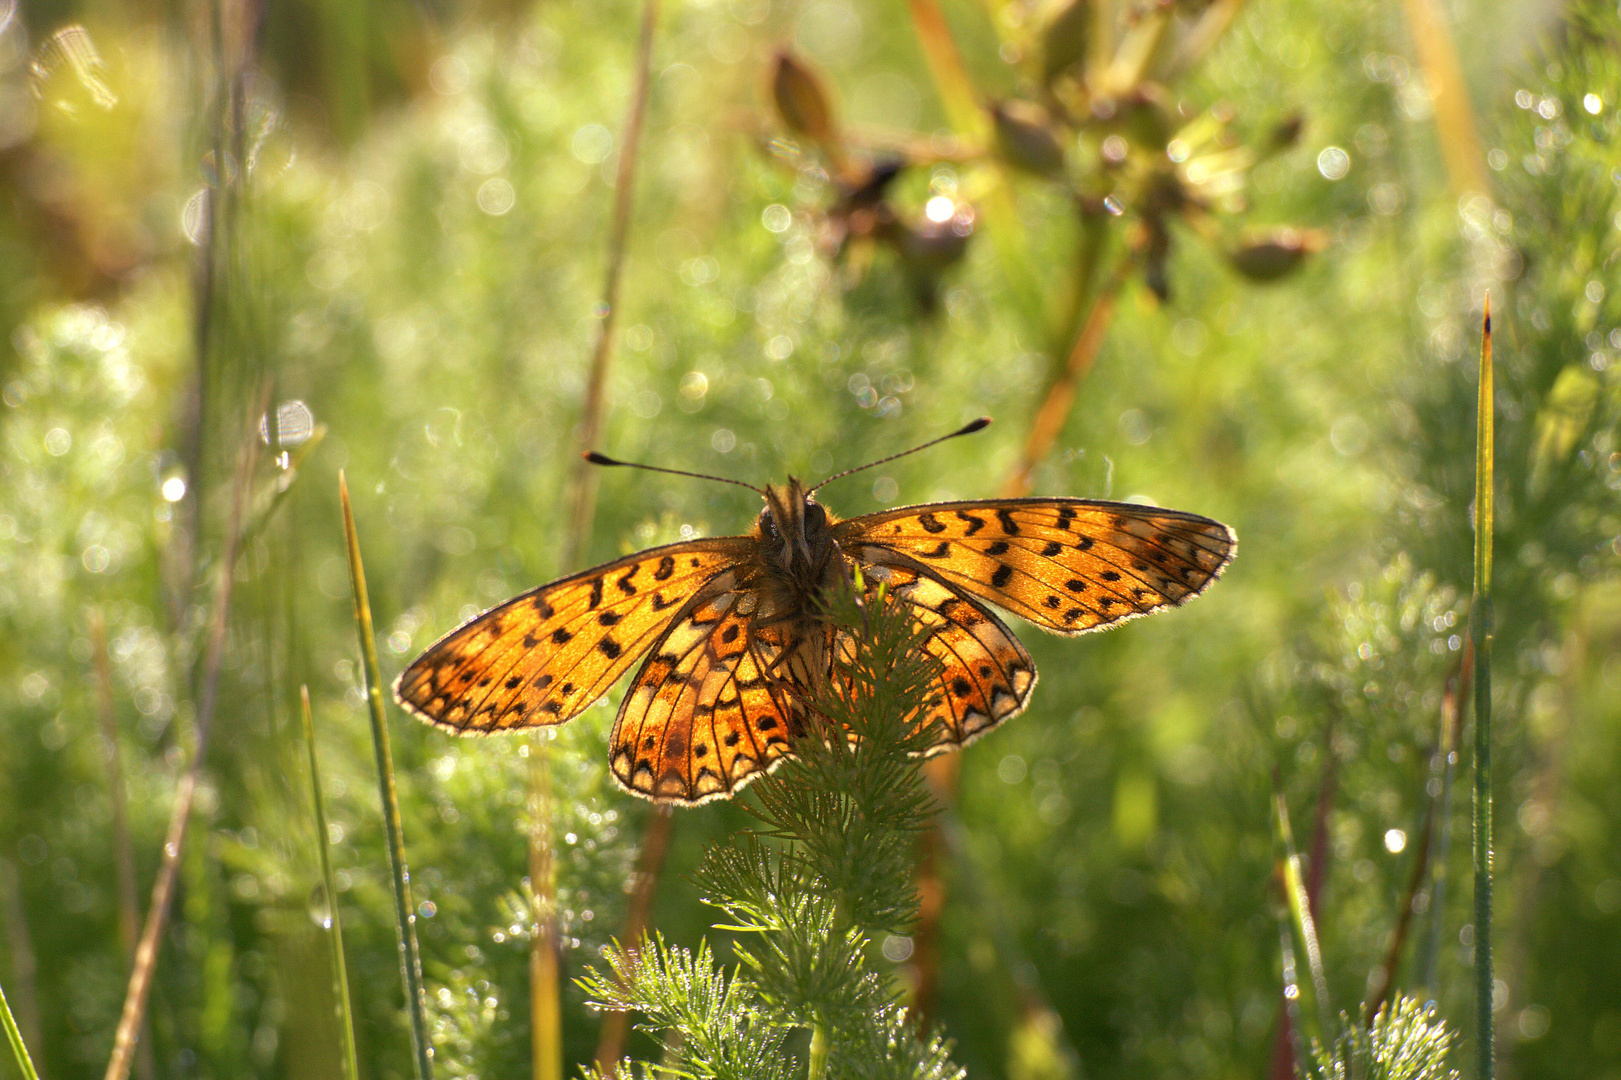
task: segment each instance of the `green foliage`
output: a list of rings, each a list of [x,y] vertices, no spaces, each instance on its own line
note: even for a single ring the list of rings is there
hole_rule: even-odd
[[[660,937],[633,950],[609,949],[611,977],[595,973],[582,982],[600,1005],[643,1012],[645,1028],[664,1038],[667,1070],[695,1077],[776,1077],[799,1073],[784,1062],[786,1040],[796,1029],[812,1031],[810,1075],[893,1080],[963,1077],[938,1033],[920,1040],[891,983],[872,970],[867,959],[879,930],[904,930],[916,915],[912,865],[917,839],[933,807],[918,769],[918,754],[932,742],[932,732],[921,721],[934,697],[937,675],[902,604],[886,602],[882,587],[859,606],[851,594],[829,598],[829,617],[851,635],[852,651],[836,657],[834,675],[813,701],[815,713],[795,745],[796,757],[754,784],[751,812],[763,826],[708,851],[695,879],[704,901],[727,919],[715,928],[742,935],[733,945],[739,964],[731,976],[717,970],[706,944],[695,954],[671,947]]]
[[[1036,492],[1153,500],[1227,520],[1243,538],[1237,562],[1211,594],[1185,609],[1074,641],[1023,632],[1042,676],[1028,711],[966,751],[940,855],[945,904],[932,942],[912,928],[909,828],[869,828],[880,799],[832,756],[780,774],[805,777],[764,824],[725,804],[680,816],[652,911],[668,970],[710,980],[759,1023],[692,1015],[759,1072],[808,1066],[806,1001],[889,1010],[842,1031],[845,1049],[894,1042],[901,1064],[927,1059],[896,1009],[931,972],[928,1012],[974,1077],[1264,1076],[1279,1037],[1281,967],[1267,811],[1275,772],[1290,810],[1333,1007],[1366,999],[1409,912],[1391,980],[1458,1025],[1457,1068],[1473,1065],[1467,826],[1468,712],[1457,713],[1472,536],[1474,360],[1481,294],[1492,289],[1498,364],[1495,722],[1500,1060],[1520,1077],[1621,1077],[1621,448],[1619,230],[1621,23],[1613,3],[1447,5],[1494,191],[1460,203],[1437,154],[1435,103],[1400,4],[1180,4],[1163,9],[1174,42],[1214,11],[1232,24],[1151,108],[1174,126],[1126,130],[1126,171],[1103,167],[1110,121],[1084,111],[1053,121],[1048,86],[1075,95],[1132,24],[1088,17],[1116,4],[942,4],[975,102],[1003,102],[1031,165],[1059,142],[1066,177],[1010,170],[959,136],[903,8],[862,0],[735,0],[663,7],[601,449],[758,482],[868,461],[990,412],[994,428],[825,489],[837,513],[997,492],[1063,353],[1075,288],[1139,240],[1168,276],[1168,301],[1128,274],[1096,361],[1031,483]],[[219,709],[149,1015],[154,1076],[316,1077],[337,1071],[324,912],[342,909],[362,1075],[408,1074],[389,877],[345,580],[335,474],[346,468],[370,576],[382,678],[473,611],[560,574],[563,481],[574,460],[639,3],[568,4],[272,3],[220,28],[250,69],[230,81],[205,16],[69,0],[0,8],[0,982],[42,1074],[100,1076],[127,978],[108,761],[121,761],[139,911],[144,908],[197,713],[207,600],[223,554],[232,468],[266,380],[276,405],[303,402],[326,437],[261,457],[224,651]],[[528,1070],[527,761],[517,740],[456,740],[389,714],[438,1070],[494,1078]],[[912,163],[884,195],[916,232],[929,199],[946,195],[975,230],[949,267],[927,266],[931,313],[890,247],[860,273],[828,256],[836,183],[772,116],[771,57],[786,46],[818,72],[854,168],[876,147],[904,147]],[[623,926],[647,807],[618,791],[605,766],[614,695],[551,740],[562,965],[575,976]],[[737,488],[604,473],[590,561],[687,535],[738,533],[759,508]],[[1172,131],[1204,120],[1213,140],[1182,161],[1252,147],[1217,215],[1156,213]],[[334,889],[322,888],[295,697],[309,684],[328,808]],[[44,45],[75,19],[95,42],[112,107]],[[589,1061],[601,1020],[572,981],[563,994],[565,1058]],[[116,759],[101,742],[91,611],[105,620]],[[1067,184],[1103,199],[1119,177],[1127,214],[1078,209]],[[1280,225],[1327,244],[1296,266]],[[657,1041],[639,1034],[628,1052],[657,1061]]]

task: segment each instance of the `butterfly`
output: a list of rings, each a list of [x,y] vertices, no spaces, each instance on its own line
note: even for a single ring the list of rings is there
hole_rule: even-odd
[[[540,586],[476,616],[434,643],[394,683],[394,696],[410,713],[460,735],[482,734],[566,723],[603,695],[641,658],[610,735],[610,770],[622,787],[655,802],[689,806],[729,797],[792,754],[793,739],[805,730],[809,701],[848,642],[825,619],[819,597],[859,576],[885,603],[905,605],[939,674],[924,721],[936,737],[928,754],[963,746],[1025,709],[1038,676],[1029,653],[987,603],[1061,636],[1099,630],[1182,603],[1207,589],[1233,557],[1237,540],[1229,527],[1197,514],[1136,504],[1068,498],[1025,498],[912,505],[840,521],[814,499],[815,489],[858,468],[805,488],[797,479],[759,490],[766,503],[748,535],[694,539],[652,548]],[[984,418],[908,453],[986,426]],[[628,464],[592,453],[596,464]],[[652,471],[699,476],[642,464]]]

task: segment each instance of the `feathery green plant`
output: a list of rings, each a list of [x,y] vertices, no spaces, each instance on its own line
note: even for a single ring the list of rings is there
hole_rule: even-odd
[[[1433,1010],[1412,997],[1399,996],[1393,1004],[1381,1008],[1368,1027],[1342,1012],[1341,1031],[1331,1049],[1314,1040],[1311,1080],[1457,1080],[1460,1074],[1445,1063],[1455,1036]]]
[[[934,696],[937,674],[902,604],[888,602],[881,587],[864,605],[849,595],[830,598],[830,616],[857,645],[835,661],[835,675],[813,700],[815,715],[795,746],[796,758],[756,784],[750,812],[763,826],[708,851],[696,879],[706,902],[726,916],[715,928],[741,934],[733,946],[739,965],[730,973],[720,970],[707,943],[694,952],[674,947],[658,936],[636,948],[613,947],[605,952],[614,976],[593,972],[580,982],[601,1007],[642,1012],[644,1029],[663,1034],[669,1070],[699,1078],[792,1076],[786,1050],[797,1031],[811,1034],[803,1071],[807,1077],[944,1078],[962,1076],[941,1037],[916,1035],[892,987],[867,963],[876,933],[904,928],[917,912],[911,865],[917,837],[932,809],[915,756],[932,743],[931,731],[919,724]]]

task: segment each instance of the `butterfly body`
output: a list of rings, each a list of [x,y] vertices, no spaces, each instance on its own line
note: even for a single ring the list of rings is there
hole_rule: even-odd
[[[624,697],[610,740],[611,771],[626,789],[655,801],[692,805],[727,796],[789,754],[808,717],[808,701],[830,673],[834,655],[860,645],[822,615],[821,597],[862,577],[870,597],[901,606],[925,630],[924,643],[940,676],[923,722],[938,734],[930,753],[961,747],[1025,708],[1037,677],[1030,655],[983,600],[1062,635],[1088,632],[1183,602],[1207,588],[1232,556],[1236,541],[1227,526],[1197,515],[1154,507],[1074,499],[1024,499],[911,506],[842,521],[830,514],[798,480],[764,489],[765,505],[748,535],[687,541],[639,553],[540,587],[479,615],[432,646],[404,671],[394,686],[397,700],[423,719],[464,735],[565,723],[602,695],[640,656],[647,655]]]

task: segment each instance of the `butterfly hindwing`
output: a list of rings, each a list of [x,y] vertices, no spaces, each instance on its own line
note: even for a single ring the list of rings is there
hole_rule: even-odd
[[[835,535],[844,550],[859,561],[882,564],[900,562],[924,566],[948,584],[992,602],[1044,628],[1066,635],[1086,632],[1181,603],[1205,590],[1230,560],[1237,542],[1228,527],[1200,515],[1135,504],[1056,498],[928,504],[850,519],[836,527]]]
[[[924,567],[895,564],[863,567],[866,578],[886,583],[893,603],[906,603],[915,622],[929,630],[922,646],[938,664],[937,692],[923,721],[936,723],[936,741],[927,751],[930,755],[963,746],[1024,709],[1036,681],[1035,665],[1021,643],[996,616]]]
[[[657,801],[693,805],[729,796],[754,776],[776,764],[789,750],[790,730],[797,706],[788,687],[772,673],[778,645],[751,630],[747,596],[729,592],[694,604],[661,638],[627,690],[610,741],[610,761],[615,778],[632,793]]]
[[[444,637],[404,670],[394,686],[395,697],[405,708],[428,721],[463,735],[561,723],[572,718],[603,694],[671,622],[695,593],[713,585],[745,554],[745,539],[716,538],[689,541],[652,549],[537,588],[481,614]]]

